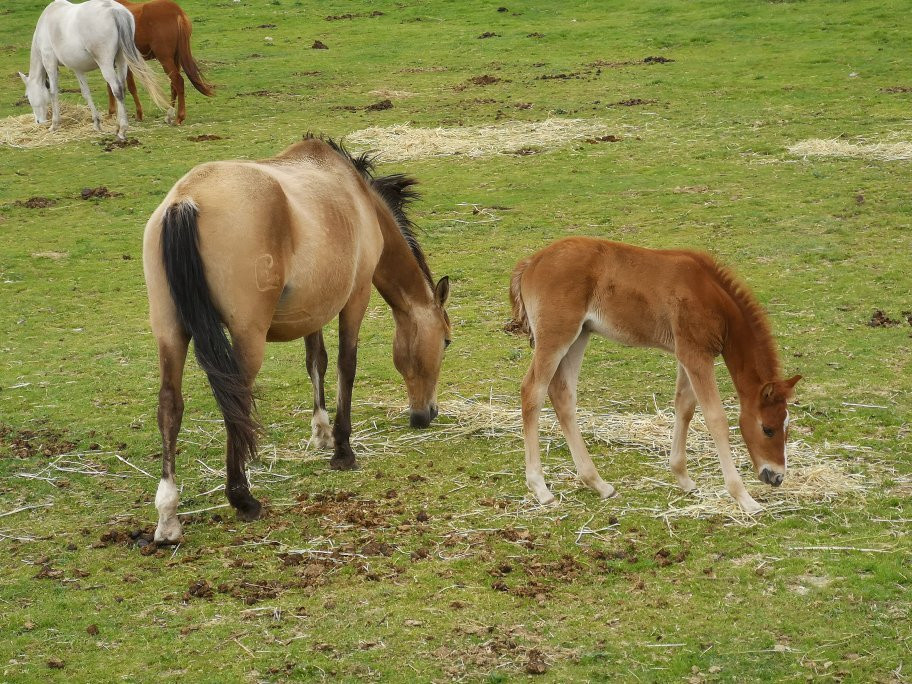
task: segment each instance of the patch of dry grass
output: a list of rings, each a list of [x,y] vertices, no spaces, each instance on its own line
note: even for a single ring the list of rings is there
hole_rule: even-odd
[[[788,151],[794,155],[804,157],[829,157],[856,158],[883,161],[903,161],[912,159],[912,143],[903,141],[897,142],[863,143],[858,144],[836,139],[809,139],[797,143],[789,147]]]
[[[530,149],[543,150],[559,147],[572,141],[605,134],[608,130],[608,123],[593,119],[568,119],[552,118],[538,122],[515,121],[497,125],[473,126],[446,128],[415,128],[405,124],[382,127],[372,127],[350,133],[345,138],[346,143],[355,148],[368,149],[377,152],[380,158],[386,162],[456,155],[480,157],[511,153]]]

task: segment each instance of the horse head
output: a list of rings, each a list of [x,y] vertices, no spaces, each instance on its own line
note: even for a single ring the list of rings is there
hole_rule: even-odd
[[[405,380],[409,399],[411,427],[426,428],[438,414],[436,396],[436,389],[445,348],[451,343],[450,321],[445,309],[449,291],[449,278],[445,276],[438,281],[434,289],[432,301],[427,306],[415,305],[408,315],[397,320],[394,342],[394,365]]]
[[[43,80],[37,77],[33,77],[19,72],[20,77],[26,85],[26,95],[35,117],[37,124],[43,124],[47,121],[48,117],[47,113],[51,98],[49,85],[46,79]]]
[[[786,380],[776,380],[767,382],[760,387],[752,402],[743,404],[739,421],[741,432],[754,467],[761,481],[777,488],[783,481],[787,465],[786,447],[789,425],[788,400],[792,395],[795,384],[801,379],[800,374]]]

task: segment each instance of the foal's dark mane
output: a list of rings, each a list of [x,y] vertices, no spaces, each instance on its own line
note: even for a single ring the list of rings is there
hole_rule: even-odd
[[[406,209],[411,202],[420,196],[414,188],[418,181],[404,174],[392,174],[384,176],[375,176],[375,157],[366,151],[356,156],[349,152],[341,142],[326,137],[323,141],[350,163],[368,183],[382,200],[392,214],[401,234],[405,240],[426,280],[433,290],[434,285],[432,276],[424,254],[415,234],[416,227],[406,214]],[[315,138],[311,134],[307,134],[306,139]]]
[[[756,340],[755,355],[758,367],[772,372],[772,379],[779,379],[781,375],[781,366],[767,313],[746,284],[728,268],[718,262],[710,254],[697,252],[718,283],[731,298],[739,309]]]

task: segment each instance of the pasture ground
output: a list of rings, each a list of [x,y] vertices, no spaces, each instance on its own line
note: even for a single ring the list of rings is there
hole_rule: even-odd
[[[908,161],[793,156],[787,148],[810,138],[861,144],[909,142],[912,84],[907,58],[912,31],[901,2],[612,2],[438,2],[183,1],[195,24],[193,48],[218,90],[211,101],[189,90],[187,123],[171,129],[148,104],[147,121],[130,127],[131,146],[112,146],[113,133],[31,150],[0,146],[0,679],[6,681],[148,681],[181,676],[188,681],[415,680],[827,681],[902,682],[912,672],[910,498],[912,248]],[[455,127],[552,118],[596,119],[609,133],[552,148],[522,144],[493,156],[447,156],[381,164],[381,172],[405,171],[421,179],[423,196],[412,210],[435,276],[450,274],[454,338],[440,381],[440,422],[423,434],[404,427],[405,390],[390,361],[391,317],[378,297],[364,324],[355,392],[360,471],[330,472],[325,454],[308,451],[310,392],[300,343],[271,346],[259,382],[263,458],[252,474],[256,494],[270,504],[264,520],[240,525],[222,503],[223,436],[212,397],[195,363],[188,364],[179,472],[186,539],[173,549],[150,546],[159,446],[155,417],[158,372],[147,322],[140,247],[144,220],[175,180],[194,164],[211,159],[268,157],[310,130],[338,137],[373,126]],[[663,464],[669,441],[590,440],[598,466],[621,495],[605,503],[574,483],[563,439],[550,435],[547,467],[562,501],[556,510],[534,507],[524,491],[520,438],[508,425],[468,421],[468,407],[491,403],[508,416],[531,355],[525,340],[505,335],[507,276],[516,260],[556,238],[576,233],[647,245],[704,247],[738,270],[769,310],[787,373],[803,373],[793,414],[793,437],[854,487],[824,481],[808,497],[766,488],[754,478],[735,432],[740,472],[768,511],[753,520],[723,509],[669,517],[668,511],[688,505]],[[595,340],[584,364],[579,406],[600,415],[652,417],[672,405],[674,362],[665,355]],[[0,118],[28,114],[16,72],[27,68],[29,37],[44,2],[24,0],[0,6]],[[710,448],[692,455],[701,489],[718,492],[722,477]],[[97,72],[92,91],[103,101]]]

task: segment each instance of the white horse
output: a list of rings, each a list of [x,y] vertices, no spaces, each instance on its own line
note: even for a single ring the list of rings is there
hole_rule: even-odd
[[[80,85],[82,94],[91,110],[95,130],[100,131],[100,116],[93,102],[85,73],[99,68],[116,99],[118,123],[117,137],[124,141],[128,125],[124,99],[128,66],[149,92],[154,102],[164,110],[168,103],[152,72],[136,48],[134,42],[135,22],[131,13],[113,0],[89,0],[81,4],[72,4],[66,0],[56,0],[46,7],[39,18],[32,41],[29,74],[19,74],[26,85],[26,94],[38,124],[46,123],[48,104],[52,105],[52,132],[59,128],[58,69],[61,64],[73,70]]]

